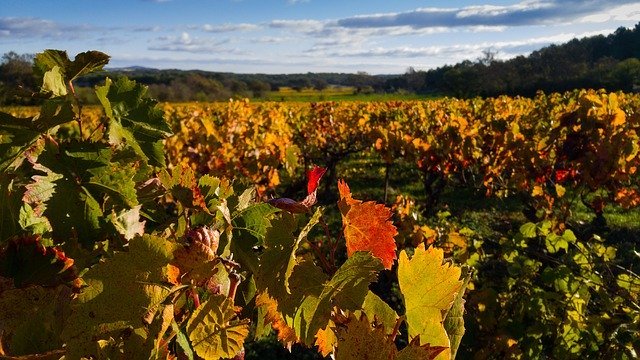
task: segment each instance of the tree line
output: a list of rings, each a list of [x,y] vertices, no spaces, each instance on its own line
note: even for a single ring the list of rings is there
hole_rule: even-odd
[[[608,36],[601,35],[572,40],[564,44],[547,46],[526,56],[521,56],[508,60],[499,60],[497,52],[491,49],[484,50],[482,57],[425,71],[410,68],[402,75],[371,75],[365,72],[349,73],[259,74],[241,74],[203,71],[163,70],[136,67],[107,70],[107,75],[115,78],[126,76],[148,86],[150,95],[161,101],[207,101],[226,100],[232,97],[261,98],[271,91],[286,87],[296,90],[311,88],[321,91],[330,86],[343,86],[352,87],[355,93],[410,93],[462,97],[509,95],[533,96],[537,91],[560,92],[578,88],[603,88],[610,91],[622,90],[626,92],[640,91],[640,23],[633,28],[620,28]],[[32,70],[33,55],[8,52],[3,55],[0,61],[0,104],[26,104],[8,89],[19,88],[28,91],[38,88]],[[91,74],[77,81],[78,95],[86,102],[95,102],[91,89],[101,78],[102,74]]]

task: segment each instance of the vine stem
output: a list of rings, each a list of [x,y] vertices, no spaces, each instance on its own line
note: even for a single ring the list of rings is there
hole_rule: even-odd
[[[395,339],[397,336],[399,332],[399,329],[402,323],[405,321],[406,317],[405,315],[401,315],[396,321],[394,328],[392,332],[389,336],[389,338],[391,341],[395,341]]]
[[[315,242],[309,241],[308,242],[312,250],[316,256],[319,260],[324,271],[329,274],[333,274],[333,268],[328,262],[326,258],[322,253],[322,252],[320,248]]]
[[[337,239],[334,241],[329,228],[322,214],[319,216],[319,221],[325,233],[328,243],[330,247],[329,252],[329,259],[330,263],[331,273],[334,273],[336,270],[335,252],[336,252],[338,241]]]
[[[79,127],[80,137],[84,140],[86,140],[83,135],[82,118],[82,106],[80,102],[76,92],[73,84],[71,80],[68,81],[68,86],[73,96],[76,105],[78,109],[78,112],[76,116],[76,123],[77,121]]]

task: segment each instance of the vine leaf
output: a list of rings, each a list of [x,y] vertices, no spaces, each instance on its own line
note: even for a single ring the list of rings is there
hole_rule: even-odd
[[[387,335],[387,331],[384,326],[374,321],[373,325],[365,314],[361,314],[359,317],[352,313],[345,321],[336,327],[337,337],[337,347],[335,355],[336,360],[357,360],[361,359],[398,360],[423,360],[434,359],[447,348],[443,347],[435,346],[431,347],[429,344],[419,345],[419,338],[414,339],[402,351],[398,351],[395,344]]]
[[[308,171],[307,174],[308,183],[307,184],[307,188],[308,194],[314,193],[316,191],[320,181],[323,175],[326,173],[327,169],[322,167],[314,166],[314,168]]]
[[[425,360],[427,359],[431,360],[436,359],[439,355],[447,350],[447,347],[437,346],[430,346],[430,344],[420,345],[420,340],[418,336],[412,341],[401,351],[397,355],[396,360],[416,360],[421,359]]]
[[[347,245],[347,255],[351,256],[358,251],[369,251],[376,257],[380,258],[386,270],[391,268],[396,257],[396,244],[394,238],[397,234],[397,230],[393,223],[389,220],[392,214],[391,210],[384,205],[373,202],[363,202],[352,198],[350,190],[347,184],[341,180],[338,184],[340,195],[340,199],[338,204],[342,217],[344,232]]]
[[[303,301],[297,314],[295,324],[296,331],[300,330],[300,338],[307,344],[314,344],[316,333],[327,326],[334,305],[342,310],[353,311],[361,309],[368,291],[369,284],[377,279],[377,274],[383,267],[380,261],[367,252],[358,252],[348,259],[336,272],[331,279],[324,286],[319,296],[309,296]]]
[[[447,313],[443,324],[444,326],[450,341],[450,346],[451,358],[455,359],[458,348],[465,332],[464,319],[464,310],[465,300],[463,296],[468,285],[471,279],[471,271],[466,267],[463,272],[464,278],[462,287],[458,292],[450,309]]]
[[[424,341],[436,346],[450,347],[450,342],[443,324],[443,314],[449,310],[457,294],[461,289],[463,284],[460,280],[461,268],[447,264],[443,264],[444,255],[442,250],[431,247],[425,250],[424,244],[420,244],[415,250],[414,256],[410,260],[406,251],[401,251],[398,269],[398,281],[404,300],[406,311],[406,315],[410,339],[419,336]],[[451,352],[442,352],[437,359],[450,359]]]
[[[318,208],[309,221],[301,231],[296,238],[293,233],[297,226],[297,221],[293,214],[284,212],[281,217],[272,221],[271,226],[267,231],[264,242],[265,250],[264,254],[260,258],[260,265],[257,276],[257,283],[258,289],[266,291],[273,297],[277,299],[281,299],[291,294],[290,279],[294,268],[297,264],[296,253],[300,244],[306,237],[313,227],[317,224],[322,213]]]
[[[357,360],[361,359],[380,360],[385,360],[394,359],[397,353],[397,349],[394,343],[388,339],[383,326],[376,327],[372,328],[369,320],[366,315],[362,314],[358,320],[352,313],[347,320],[347,324],[337,327],[337,335],[338,341],[335,356],[336,360]]]
[[[10,289],[0,292],[0,323],[3,329],[2,340],[4,348],[2,355],[11,355],[16,356],[34,354],[39,354],[62,348],[63,344],[60,336],[65,319],[69,312],[69,303],[72,296],[71,288],[63,285],[55,287],[48,287],[34,286],[18,289]]]
[[[168,282],[167,269],[177,245],[160,237],[145,235],[129,241],[129,252],[117,252],[113,257],[102,262],[89,269],[83,277],[87,286],[72,303],[73,312],[67,321],[62,336],[68,346],[67,357],[72,358],[95,355],[99,344],[105,345],[103,351],[108,352],[110,348],[122,347],[123,356],[132,358],[133,354],[148,353],[153,349],[156,334],[148,334],[143,318],[153,315],[169,293],[168,287],[161,285]],[[114,344],[108,341],[115,338]]]
[[[63,241],[67,239],[76,237],[84,246],[89,248],[105,234],[103,211],[104,200],[107,195],[113,204],[126,207],[137,205],[134,178],[136,170],[130,165],[112,163],[112,151],[107,145],[72,143],[58,145],[48,141],[45,151],[37,158],[41,163],[33,168],[45,172],[47,177],[36,179],[36,184],[53,176],[50,172],[60,175],[55,177],[53,193],[49,199],[42,196],[49,193],[43,193],[29,200],[36,208],[46,201],[46,208],[43,213],[49,220],[52,226],[54,239]]]
[[[326,276],[321,269],[310,261],[302,261],[294,267],[290,280],[291,294],[286,296],[275,299],[259,293],[257,303],[267,308],[265,322],[270,323],[279,331],[279,338],[286,342],[299,341],[310,346],[316,343],[318,336],[322,337],[326,331],[333,331],[328,327],[334,307],[347,311],[361,310],[366,297],[369,292],[368,288],[370,283],[376,280],[377,274],[383,267],[380,261],[367,252],[358,252],[341,266],[330,280],[326,282]]]
[[[263,322],[266,324],[271,324],[272,328],[276,330],[278,339],[285,344],[291,344],[299,341],[295,330],[288,325],[278,308],[281,304],[275,299],[268,295],[268,293],[262,292],[256,296],[256,307],[259,307],[263,313]]]
[[[23,195],[19,186],[16,185],[14,178],[8,174],[0,172],[0,244],[17,234],[20,229],[19,223],[21,206],[24,206],[21,199]]]
[[[319,330],[316,334],[315,346],[318,346],[318,350],[322,356],[326,357],[335,351],[335,347],[338,342],[338,339],[333,329],[335,326],[334,321],[330,320],[326,328]]]
[[[394,310],[377,295],[370,291],[368,291],[366,296],[362,305],[362,311],[366,314],[368,318],[373,319],[381,323],[389,333],[392,331],[399,317],[395,310]]]
[[[312,206],[316,204],[317,200],[317,188],[322,177],[327,170],[328,169],[316,166],[313,169],[307,172],[307,185],[308,195],[302,201],[298,201],[288,198],[276,198],[266,201],[273,206],[294,214],[309,212]]]
[[[71,61],[65,51],[48,49],[43,52],[36,55],[34,59],[34,72],[37,76],[41,77],[45,76],[47,72],[57,67],[66,82],[72,81],[79,77],[102,69],[108,62],[110,57],[102,52],[96,51],[89,51],[80,53],[75,56],[74,61]]]
[[[160,173],[158,177],[164,187],[170,192],[174,199],[180,202],[184,207],[192,207],[210,213],[207,203],[211,204],[211,208],[215,208],[223,204],[215,197],[216,192],[220,194],[230,190],[232,192],[231,188],[221,189],[230,185],[221,183],[219,179],[208,176],[203,177],[198,180],[193,169],[185,166],[177,166],[172,169],[171,173],[163,169]]]
[[[272,327],[278,331],[278,338],[285,343],[289,344],[293,342],[298,342],[303,335],[306,335],[310,317],[327,280],[327,277],[318,266],[314,265],[312,261],[306,260],[301,260],[294,268],[290,280],[291,295],[284,296],[277,299],[271,298],[268,293],[259,292],[256,303],[264,310],[265,319],[265,323],[271,323]]]
[[[238,354],[243,348],[244,341],[249,332],[248,320],[234,320],[236,317],[236,311],[231,300],[222,295],[215,295],[210,298],[194,311],[187,324],[186,332],[197,355],[205,359],[231,358]]]
[[[43,75],[43,80],[42,91],[49,93],[55,97],[65,96],[67,93],[67,88],[63,77],[63,73],[59,66],[56,65],[48,71]]]
[[[77,272],[74,266],[74,260],[68,257],[59,249],[55,247],[47,247],[43,246],[38,236],[20,238],[10,241],[6,248],[0,251],[0,276],[12,278],[16,287],[21,288],[31,285],[54,286],[65,284],[76,286],[78,278]]]
[[[140,221],[140,215],[141,205],[138,205],[133,208],[128,210],[123,210],[117,213],[113,211],[110,217],[112,223],[118,232],[127,240],[133,239],[136,235],[140,235],[144,234],[145,221]]]
[[[164,119],[162,110],[156,108],[157,102],[146,97],[147,87],[125,78],[120,78],[114,83],[111,79],[107,78],[104,86],[96,87],[96,95],[103,106],[106,114],[109,119],[109,142],[113,145],[124,147],[129,146],[142,158],[153,166],[165,167],[165,162],[162,140],[173,133]]]

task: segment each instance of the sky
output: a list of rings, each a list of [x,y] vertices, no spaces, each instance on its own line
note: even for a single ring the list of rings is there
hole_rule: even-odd
[[[640,22],[640,1],[566,0],[465,0],[461,1],[431,0],[96,0],[0,0],[0,52],[36,53],[49,48],[66,50],[70,56],[89,50],[102,51],[112,56],[109,67],[142,66],[163,69],[190,69],[242,73],[366,72],[370,74],[401,74],[411,67],[422,70],[482,57],[483,51],[492,50],[500,60],[526,54],[550,44],[559,44],[575,38],[611,33],[621,26],[631,28]]]

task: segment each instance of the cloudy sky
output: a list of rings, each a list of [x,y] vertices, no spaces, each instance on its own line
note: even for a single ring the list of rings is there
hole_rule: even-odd
[[[480,57],[483,50],[497,51],[498,57],[505,59],[530,52],[546,45],[565,42],[573,38],[610,33],[619,27],[632,27],[640,21],[640,1],[566,0],[466,0],[462,1],[430,0],[197,0],[0,0],[0,52],[35,53],[47,48],[67,50],[71,55],[88,50],[100,50],[112,56],[110,66],[119,67],[136,65],[158,68],[196,69],[248,73],[348,72],[365,71],[372,74],[401,74],[410,66],[420,70]]]

